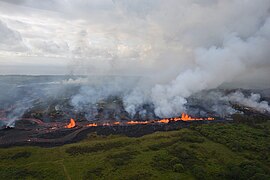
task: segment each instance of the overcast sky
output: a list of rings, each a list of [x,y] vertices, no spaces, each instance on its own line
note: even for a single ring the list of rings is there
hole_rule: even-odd
[[[135,3],[132,1],[92,0],[88,1],[84,0],[14,0],[0,0],[0,61],[2,66],[0,70],[4,73],[19,73],[34,74],[38,72],[41,74],[56,74],[70,71],[72,66],[84,67],[81,64],[87,63],[87,68],[83,71],[91,71],[92,68],[96,71],[106,71],[111,68],[113,59],[125,59],[125,61],[133,61],[144,55],[151,47],[151,43],[147,42],[150,37],[155,35],[155,25],[147,24],[145,19],[149,11],[154,8],[158,1],[142,1]],[[56,73],[54,67],[62,67]],[[40,66],[53,67],[46,70]],[[154,29],[150,32],[147,30],[150,26]]]
[[[264,0],[170,0],[0,0],[0,74],[63,74],[67,73],[88,74],[150,74],[154,72],[164,70],[163,74],[160,79],[165,81],[175,78],[181,71],[197,66],[196,58],[198,50],[224,47],[227,42],[231,42],[229,37],[236,37],[244,41],[257,36],[258,32],[265,25],[269,18],[270,0]],[[254,74],[260,74],[260,68],[269,69],[269,59],[264,59],[247,67],[252,70]],[[268,36],[270,30],[264,28],[264,33]],[[264,71],[263,76],[268,72]]]

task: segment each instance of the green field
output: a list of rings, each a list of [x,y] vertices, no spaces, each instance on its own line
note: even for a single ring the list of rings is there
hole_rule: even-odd
[[[250,126],[242,124],[209,124],[176,131],[164,132],[158,132],[138,138],[132,138],[121,136],[98,136],[95,134],[89,134],[88,138],[80,142],[59,147],[50,148],[32,147],[16,147],[0,149],[0,179],[94,179],[185,179],[270,179],[270,123],[268,122],[255,126]]]

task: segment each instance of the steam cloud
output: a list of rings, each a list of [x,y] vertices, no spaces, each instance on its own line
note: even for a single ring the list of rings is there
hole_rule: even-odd
[[[245,97],[244,94],[238,91],[236,92],[231,94],[225,97],[222,98],[230,101],[241,104],[242,105],[253,108],[262,112],[264,112],[266,111],[270,113],[270,107],[267,101],[261,101],[261,97],[260,94],[250,93],[252,94],[248,97]]]
[[[56,62],[67,64],[74,74],[99,75],[118,75],[125,78],[115,78],[111,81],[101,79],[93,83],[89,78],[71,101],[72,105],[79,109],[87,104],[93,104],[107,97],[116,95],[122,97],[125,109],[132,116],[138,111],[144,112],[141,107],[145,104],[153,104],[155,113],[158,117],[171,117],[186,111],[187,98],[200,91],[216,88],[226,83],[238,82],[251,84],[256,81],[263,82],[269,87],[270,67],[270,0],[247,0],[243,1],[233,0],[207,0],[203,1],[193,0],[143,0],[135,1],[131,0],[71,1],[50,0],[45,2],[26,0],[22,1],[18,0],[14,4],[7,1],[0,2],[3,11],[0,15],[0,34],[8,33],[11,41],[19,41],[20,48],[12,49],[5,48],[9,42],[5,39],[0,38],[1,51],[0,55],[6,55],[8,59],[12,59],[10,52],[16,52],[17,58],[25,60],[25,57],[36,60],[41,57],[50,57]],[[248,106],[269,111],[268,102],[259,102],[260,96],[253,93],[250,98],[246,98],[240,93],[234,93],[224,99],[241,103]],[[124,77],[139,76],[138,80],[130,81]],[[17,10],[15,16],[3,8]],[[30,9],[35,16],[24,15]],[[31,37],[30,32],[37,35]]]

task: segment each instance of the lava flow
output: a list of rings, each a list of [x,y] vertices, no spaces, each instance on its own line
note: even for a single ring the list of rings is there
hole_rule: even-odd
[[[69,128],[74,128],[76,125],[75,120],[71,118],[70,121],[70,123],[66,126],[64,127]]]
[[[148,124],[151,122],[149,121],[130,121],[126,123],[130,125],[143,124]]]
[[[94,127],[99,126],[95,123],[91,123],[91,124],[86,125],[89,127]]]
[[[194,118],[185,113],[182,113],[181,117],[169,118],[161,119],[157,120],[141,121],[134,121],[134,120],[126,122],[120,122],[118,121],[110,123],[108,122],[100,124],[95,123],[91,123],[85,126],[89,127],[106,126],[123,125],[142,125],[155,123],[159,123],[168,124],[169,122],[184,121],[201,121],[203,120],[208,121],[213,120],[215,119],[211,117],[203,118]],[[76,124],[74,119],[71,119],[69,124],[66,126],[64,127],[68,128],[72,128],[75,127]]]

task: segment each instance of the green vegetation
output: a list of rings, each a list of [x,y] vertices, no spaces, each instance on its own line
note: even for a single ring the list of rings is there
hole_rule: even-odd
[[[239,151],[243,155],[248,159],[253,160],[263,161],[266,165],[270,166],[270,132],[269,125],[265,125],[257,126],[256,128],[249,126],[241,124],[235,125],[237,124],[229,124],[225,125],[219,124],[213,125],[204,125],[196,127],[195,129],[202,134],[202,135],[215,142],[223,144],[233,151],[239,153]]]
[[[0,149],[0,179],[79,179],[142,179],[244,179],[270,179],[270,122],[263,122],[265,123],[250,126],[245,124],[209,124],[198,126],[188,129],[182,129],[177,131],[163,132],[158,132],[138,138],[132,138],[120,136],[98,136],[94,134],[89,134],[88,138],[80,142],[59,147],[50,148],[30,147],[16,147]]]
[[[129,144],[128,142],[114,141],[115,142],[98,143],[93,145],[85,146],[73,146],[66,149],[66,153],[70,154],[71,155],[76,155],[81,154],[92,153],[100,151],[107,151],[116,148],[123,147]]]

